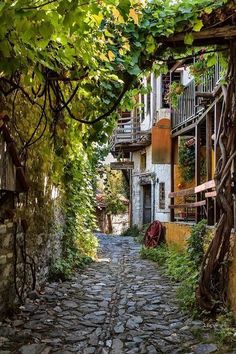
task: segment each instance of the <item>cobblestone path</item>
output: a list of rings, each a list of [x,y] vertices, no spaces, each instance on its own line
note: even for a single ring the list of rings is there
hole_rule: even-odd
[[[101,249],[98,263],[94,263],[84,271],[76,275],[70,282],[48,284],[45,289],[45,294],[36,300],[28,300],[20,313],[13,320],[0,323],[0,354],[16,353],[27,354],[69,353],[94,354],[146,354],[167,353],[171,354],[184,353],[191,353],[202,354],[218,352],[214,344],[201,344],[191,335],[191,330],[198,331],[204,325],[199,321],[192,321],[180,313],[175,302],[175,291],[171,282],[162,275],[156,264],[139,258],[139,246],[129,237],[116,237],[100,236]]]

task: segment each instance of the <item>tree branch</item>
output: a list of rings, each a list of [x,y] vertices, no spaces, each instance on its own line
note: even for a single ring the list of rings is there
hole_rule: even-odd
[[[130,89],[136,78],[129,75],[127,78],[122,91],[118,97],[116,101],[110,109],[105,113],[101,115],[95,119],[91,121],[84,120],[76,117],[75,116],[71,111],[67,104],[66,106],[65,104],[65,108],[69,114],[71,118],[77,121],[85,124],[92,125],[96,123],[101,120],[106,118],[114,112],[119,105],[126,92]],[[65,103],[64,99],[63,97],[64,105]]]

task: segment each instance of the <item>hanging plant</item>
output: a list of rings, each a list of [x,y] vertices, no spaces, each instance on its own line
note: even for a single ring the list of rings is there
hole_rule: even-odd
[[[202,54],[199,58],[200,59],[193,64],[189,66],[189,70],[190,74],[194,77],[195,83],[198,85],[202,83],[205,76],[210,77],[214,74],[214,69],[213,71],[214,66],[216,63],[216,56],[214,56],[214,61],[211,60],[210,57]]]
[[[189,182],[194,178],[195,174],[195,151],[194,144],[189,145],[185,140],[181,140],[179,151],[179,166],[181,171],[181,175],[184,182]]]
[[[167,94],[165,98],[167,102],[171,104],[173,108],[176,108],[177,106],[179,97],[183,94],[185,87],[184,85],[178,82],[174,81],[169,86],[169,88]]]

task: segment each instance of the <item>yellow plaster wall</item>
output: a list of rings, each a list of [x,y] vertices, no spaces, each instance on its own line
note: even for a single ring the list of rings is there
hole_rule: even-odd
[[[166,227],[166,241],[168,245],[177,245],[180,249],[184,249],[186,246],[186,242],[189,235],[190,235],[192,226],[187,224],[182,223],[170,222],[161,223]],[[233,313],[235,320],[236,318],[236,234],[232,236],[232,260],[229,271],[229,278],[228,297],[231,305],[231,309]]]
[[[166,227],[166,241],[168,245],[177,245],[181,248],[184,248],[186,245],[186,241],[189,236],[191,232],[191,225],[188,225],[183,223],[179,223],[173,222],[174,223],[169,222],[168,224],[167,222],[162,224]]]

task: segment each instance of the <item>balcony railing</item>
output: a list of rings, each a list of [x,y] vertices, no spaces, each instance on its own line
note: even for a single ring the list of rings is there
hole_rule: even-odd
[[[116,152],[119,150],[129,152],[137,150],[150,144],[150,131],[142,131],[141,128],[140,117],[134,117],[130,115],[128,116],[123,115],[118,121],[117,126],[113,133],[110,143],[111,143],[111,151]]]
[[[178,99],[177,107],[172,110],[172,129],[176,129],[192,121],[193,119],[198,117],[203,111],[204,107],[201,103],[202,96],[205,94],[211,94],[222,76],[222,68],[218,60],[214,67],[210,68],[208,73],[202,76],[200,84],[196,84],[195,80],[190,81],[185,87],[184,92]]]

